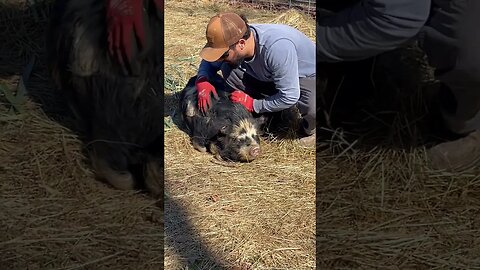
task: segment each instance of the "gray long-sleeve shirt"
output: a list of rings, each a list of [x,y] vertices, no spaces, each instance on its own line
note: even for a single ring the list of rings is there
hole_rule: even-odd
[[[286,25],[272,24],[252,24],[251,26],[255,39],[255,56],[251,60],[242,62],[241,66],[249,75],[261,81],[268,82],[274,82],[275,86],[278,91],[275,95],[270,96],[264,99],[254,100],[253,106],[255,112],[259,113],[279,111],[290,107],[299,101],[300,93],[299,78],[314,76],[316,72],[315,65],[315,44],[306,35],[294,28]],[[207,62],[202,59],[197,76],[205,76],[209,78],[219,70],[222,63],[216,62]]]
[[[431,0],[362,0],[356,4],[345,9],[331,16],[320,18],[317,27],[317,52],[318,60],[322,62],[332,62],[361,60],[398,47],[412,38],[418,33],[425,23],[429,15],[430,10]]]

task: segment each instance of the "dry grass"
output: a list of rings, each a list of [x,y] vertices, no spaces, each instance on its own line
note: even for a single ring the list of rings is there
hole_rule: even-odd
[[[94,179],[82,152],[81,143],[73,132],[67,128],[72,119],[65,112],[65,106],[49,83],[43,58],[44,32],[48,13],[46,7],[39,7],[36,20],[32,10],[27,9],[24,1],[13,0],[0,2],[0,195],[0,264],[2,269],[160,269],[163,264],[162,251],[163,247],[160,212],[154,201],[145,195],[115,190]],[[27,96],[16,90],[22,73],[34,55],[36,58],[32,73],[25,80]],[[20,109],[22,113],[12,111],[12,103]]]
[[[326,152],[318,155],[319,165],[317,172],[318,189],[317,204],[317,227],[318,263],[322,269],[336,269],[349,268],[374,269],[378,268],[393,269],[470,269],[480,266],[478,245],[480,240],[479,196],[480,178],[479,174],[450,174],[426,170],[424,153],[421,149],[411,152],[375,148],[367,152],[358,152],[334,158]]]
[[[154,201],[142,194],[117,191],[95,180],[82,153],[80,141],[68,127],[71,120],[48,82],[43,57],[43,38],[46,16],[27,10],[23,1],[11,0],[0,3],[0,188],[0,264],[2,269],[161,269],[162,233],[159,229],[162,217]],[[356,139],[335,136],[327,149],[320,151],[317,156],[317,267],[323,269],[480,269],[480,177],[478,172],[453,174],[427,170],[423,147],[407,148],[392,147],[401,140],[398,134],[417,135],[408,119],[397,117],[390,122],[392,136],[378,142],[376,146],[366,145],[360,136]],[[234,265],[239,267],[257,269],[312,269],[315,263],[314,198],[315,153],[299,148],[291,141],[264,142],[264,155],[251,164],[226,167],[213,163],[211,157],[193,150],[186,135],[175,127],[170,117],[166,117],[166,251],[166,269],[212,269]],[[199,59],[197,55],[204,42],[204,27],[211,15],[227,7],[206,1],[167,1],[166,28],[166,76],[167,112],[172,115],[177,93],[195,72]],[[18,96],[17,86],[21,75],[34,55],[36,60],[31,75],[25,80],[29,98],[9,99]],[[276,22],[283,15],[259,10],[244,10],[252,22]],[[311,27],[297,19],[293,19],[308,34]],[[11,111],[16,105],[23,113]]]
[[[362,104],[363,112],[357,110],[346,118],[356,118],[357,122],[331,134],[331,142],[326,141],[323,150],[317,152],[317,220],[317,268],[322,269],[480,269],[479,249],[480,237],[480,172],[477,167],[472,172],[452,173],[430,170],[427,165],[425,148],[432,144],[432,134],[441,134],[430,124],[440,122],[431,106],[430,94],[426,86],[432,78],[431,71],[416,46],[409,46],[377,57],[374,62],[365,62],[344,78],[342,91],[350,91],[348,95],[356,95]],[[364,90],[374,88],[372,96]]]
[[[1,263],[4,269],[60,269],[94,269],[112,269],[115,265],[137,270],[140,266],[150,269],[157,269],[162,263],[161,253],[163,232],[159,228],[161,215],[154,201],[143,195],[116,191],[94,179],[82,155],[80,142],[72,132],[57,123],[52,121],[35,106],[31,105],[25,113],[17,117],[4,113],[0,114],[0,119],[9,119],[0,123],[0,164],[1,180],[0,187],[2,208],[0,212],[0,223],[3,231],[0,240]]]
[[[165,217],[166,229],[166,269],[177,269],[179,265],[185,264],[186,259],[198,259],[197,266],[210,263],[214,261],[222,265],[248,265],[254,269],[276,268],[287,269],[312,269],[315,260],[314,251],[314,170],[312,162],[298,162],[303,159],[312,159],[311,153],[303,152],[298,149],[290,149],[277,145],[265,145],[262,159],[251,164],[243,164],[236,167],[226,167],[212,163],[212,158],[193,150],[184,134],[176,129],[168,133],[167,140],[168,144],[165,158],[166,166],[166,178],[167,200]],[[189,223],[195,228],[196,233],[187,232],[181,221],[186,217],[178,217],[178,213],[169,209],[170,200],[181,206],[187,214]],[[194,250],[200,244],[195,241],[203,242],[200,254],[191,254],[190,250]],[[208,251],[210,258],[201,254]],[[183,156],[188,157],[182,161],[178,158]],[[178,249],[184,249],[179,254]],[[184,165],[188,159],[188,166]]]
[[[165,220],[166,232],[166,269],[177,269],[187,266],[191,269],[207,269],[236,266],[245,269],[313,269],[315,264],[315,198],[315,151],[302,149],[292,140],[275,140],[262,143],[262,156],[252,163],[226,167],[213,162],[213,156],[193,150],[187,135],[176,127],[170,116],[164,120],[167,124],[165,136],[166,206]],[[285,23],[299,28],[313,38],[314,21],[296,12],[276,13],[269,11],[251,9],[244,6],[233,7],[209,1],[170,1],[166,3],[165,28],[165,51],[167,112],[174,116],[178,100],[175,94],[183,88],[190,77],[195,75],[200,60],[198,53],[205,43],[205,28],[209,19],[219,11],[234,10],[239,13],[245,13],[251,23]]]

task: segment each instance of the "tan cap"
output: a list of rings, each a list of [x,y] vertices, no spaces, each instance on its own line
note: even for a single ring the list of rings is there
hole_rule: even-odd
[[[246,24],[242,18],[236,13],[221,13],[211,18],[207,26],[206,33],[207,43],[200,53],[200,57],[207,61],[212,62],[218,60],[229,48],[232,45],[239,41],[243,36],[247,30]]]

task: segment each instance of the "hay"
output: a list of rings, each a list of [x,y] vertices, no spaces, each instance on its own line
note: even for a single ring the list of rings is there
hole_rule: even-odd
[[[284,266],[287,269],[308,269],[313,267],[314,259],[313,221],[314,215],[313,207],[314,185],[313,162],[298,162],[303,159],[313,160],[313,153],[298,151],[283,149],[276,145],[264,144],[262,159],[250,164],[243,164],[233,168],[211,163],[212,157],[193,150],[185,134],[179,131],[170,131],[166,141],[166,188],[168,195],[165,217],[166,235],[166,266],[174,267],[185,263],[185,259],[176,255],[174,251],[178,249],[190,250],[198,244],[192,241],[177,243],[184,238],[195,238],[184,234],[183,224],[177,221],[177,213],[169,211],[168,203],[171,199],[188,211],[188,220],[196,229],[205,246],[212,250],[215,259],[226,264],[247,264],[254,269]],[[179,157],[188,156],[188,167]],[[193,254],[200,257],[200,261],[209,259]]]
[[[289,25],[301,31],[309,37],[314,41],[316,27],[315,26],[315,21],[311,17],[296,10],[289,10],[278,15],[273,21],[272,19],[271,23],[285,24]]]
[[[0,224],[2,231],[0,238],[0,264],[3,269],[160,269],[163,264],[162,252],[163,244],[162,215],[152,199],[145,195],[115,190],[95,179],[83,154],[81,144],[76,135],[69,128],[72,119],[66,112],[65,105],[49,83],[44,61],[43,47],[46,22],[47,7],[39,7],[36,20],[32,10],[27,7],[24,1],[3,1],[0,10],[0,56],[2,60],[0,66],[0,111]],[[25,82],[29,100],[14,105],[21,106],[23,113],[13,111],[11,101],[4,96],[5,90],[15,98],[22,92],[16,90],[22,74],[33,55],[37,57],[32,73]]]
[[[262,156],[252,163],[229,166],[213,161],[212,155],[198,152],[191,146],[188,136],[174,125],[178,100],[177,94],[185,85],[188,79],[195,74],[200,60],[198,53],[205,43],[205,28],[210,17],[221,11],[232,10],[234,7],[211,1],[182,1],[178,2],[167,2],[165,18],[165,66],[167,105],[168,116],[165,137],[166,208],[165,218],[166,236],[165,263],[166,269],[180,269],[186,266],[196,269],[216,269],[220,266],[226,268],[235,266],[244,269],[313,269],[315,264],[314,208],[315,168],[315,151],[300,148],[295,141],[288,140],[271,140],[262,142]],[[290,22],[298,27],[304,17],[293,15],[299,13],[280,13],[251,9],[239,6],[234,11],[245,14],[251,23],[274,23],[278,21]]]
[[[35,105],[30,105],[30,112],[1,123],[0,140],[0,159],[2,180],[0,184],[2,209],[0,215],[0,223],[3,229],[0,241],[2,267],[6,269],[44,269],[48,268],[77,269],[84,268],[106,269],[114,265],[124,265],[134,270],[140,262],[146,269],[156,269],[163,261],[158,255],[162,248],[162,232],[159,228],[160,213],[152,200],[143,195],[116,191],[94,179],[81,152],[81,144],[75,135],[59,124],[50,120]],[[1,113],[0,119],[8,115]]]
[[[320,153],[318,159],[320,164],[317,170],[318,191],[317,198],[317,232],[318,266],[327,269],[349,268],[428,269],[437,268],[460,269],[469,269],[480,266],[477,254],[480,232],[479,205],[480,177],[476,174],[451,174],[428,171],[425,164],[425,154],[422,149],[410,152],[377,148],[368,153],[360,153],[334,159],[327,153]]]
[[[343,115],[343,128],[330,130],[322,148],[317,153],[317,220],[317,268],[322,269],[479,269],[480,265],[478,244],[480,240],[480,174],[478,168],[470,172],[452,173],[430,170],[426,161],[426,148],[438,141],[438,132],[431,124],[440,121],[432,105],[431,94],[425,86],[433,84],[431,68],[426,64],[424,55],[414,43],[403,48],[378,56],[372,61],[352,64],[355,69],[342,77],[343,86],[331,85],[332,89],[342,89],[344,98],[357,101],[346,104],[361,107],[348,115]]]
[[[480,269],[480,180],[478,172],[454,174],[427,170],[424,146],[403,149],[388,147],[399,142],[399,136],[393,136],[366,147],[360,136],[352,138],[352,134],[340,129],[317,155],[316,226],[318,258],[314,253],[315,234],[314,229],[314,152],[299,148],[294,142],[278,140],[263,143],[263,156],[250,164],[228,167],[211,162],[212,157],[193,150],[186,135],[177,128],[169,115],[166,119],[165,155],[166,171],[166,269],[212,269],[234,265],[241,269],[313,269],[316,260],[319,269]],[[0,4],[0,88],[0,227],[0,261],[2,269],[160,269],[163,264],[160,253],[163,247],[161,226],[162,216],[153,200],[142,194],[115,190],[94,179],[82,151],[80,141],[68,127],[71,119],[49,83],[43,60],[43,37],[47,11],[38,12],[37,17],[22,2],[11,0]],[[204,43],[204,28],[210,16],[229,7],[209,1],[167,1],[166,19],[166,113],[173,115],[177,100],[175,95],[195,72],[199,59],[197,55]],[[33,55],[38,57],[31,75],[26,83],[29,100],[21,104],[24,111],[21,115],[11,111],[12,105],[3,92],[7,90],[14,96],[20,77]],[[240,9],[254,22],[289,21],[283,13]],[[389,133],[416,136],[416,132],[395,132],[401,130],[412,130],[411,119],[397,118]],[[416,90],[402,76],[404,90]],[[302,27],[301,19],[289,19],[294,26]]]

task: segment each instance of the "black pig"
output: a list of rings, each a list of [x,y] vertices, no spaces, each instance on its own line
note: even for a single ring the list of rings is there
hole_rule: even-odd
[[[47,61],[53,78],[57,86],[66,98],[75,117],[83,138],[96,175],[119,189],[132,189],[145,187],[156,196],[163,195],[163,32],[163,12],[159,12],[150,0],[143,1],[146,14],[145,29],[148,42],[138,55],[131,62],[131,73],[126,73],[109,53],[107,40],[106,1],[100,0],[58,0],[54,3],[47,35]]]
[[[255,160],[260,154],[259,122],[242,105],[231,102],[229,98],[229,93],[223,79],[219,77],[210,81],[215,87],[218,93],[219,99],[211,98],[211,108],[205,115],[198,110],[197,105],[197,91],[195,85],[196,77],[192,77],[180,95],[180,108],[185,123],[190,133],[192,143],[195,149],[203,152],[210,151],[217,159],[229,161],[249,162]]]

